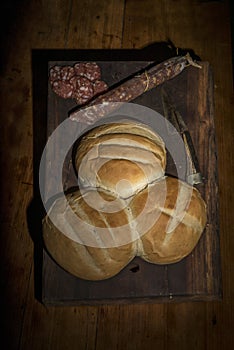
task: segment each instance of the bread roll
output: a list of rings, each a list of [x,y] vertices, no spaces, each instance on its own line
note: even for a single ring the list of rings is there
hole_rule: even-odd
[[[43,222],[43,236],[46,248],[55,261],[67,271],[74,275],[83,279],[94,280],[102,280],[114,276],[130,262],[135,255],[136,250],[134,241],[136,237],[132,237],[128,207],[119,199],[117,199],[104,191],[97,192],[95,189],[87,189],[82,195],[79,190],[60,198],[55,201]],[[97,201],[100,194],[104,201],[102,202],[101,198]],[[119,226],[124,228],[118,231]],[[117,227],[117,233],[113,231]]]
[[[206,221],[206,205],[198,191],[190,185],[175,178],[169,177],[161,180],[151,185],[146,189],[142,191],[134,197],[130,205],[133,217],[137,220],[136,228],[140,237],[138,241],[137,254],[146,261],[159,264],[167,264],[177,262],[181,260],[191,252],[197,244],[205,227]],[[152,206],[152,200],[149,206],[145,209],[145,213],[138,220],[137,218],[144,208],[145,204],[150,193],[154,193],[158,198]],[[165,204],[161,206],[163,199],[165,193]]]
[[[180,261],[194,249],[204,229],[206,222],[206,205],[198,191],[191,186],[175,178],[165,177],[166,155],[164,142],[157,134],[148,127],[142,124],[125,121],[96,127],[83,136],[75,152],[75,164],[81,185],[80,189],[60,198],[55,201],[43,222],[43,233],[44,241],[48,251],[57,263],[62,266],[65,270],[78,277],[89,280],[101,280],[109,278],[117,274],[136,256],[154,264],[167,264]]]
[[[43,236],[47,249],[58,264],[72,274],[83,279],[94,280],[101,280],[109,278],[115,275],[125,267],[136,255],[149,262],[159,264],[168,264],[180,261],[194,249],[204,229],[206,222],[206,206],[198,191],[185,183],[174,178],[166,177],[150,185],[128,200],[123,200],[113,196],[104,190],[86,189],[83,194],[78,191],[56,200],[43,222]]]
[[[122,198],[128,198],[135,194],[150,183],[163,176],[165,171],[166,161],[166,154],[164,142],[158,135],[145,125],[127,122],[98,126],[86,134],[82,139],[77,149],[75,160],[76,168],[81,185],[87,187],[96,187],[105,189]]]

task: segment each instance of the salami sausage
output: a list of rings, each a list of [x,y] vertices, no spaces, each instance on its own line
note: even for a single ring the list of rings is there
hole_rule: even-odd
[[[106,91],[107,91],[108,87],[108,86],[104,81],[100,80],[95,80],[97,81],[93,82],[93,95],[95,96],[100,94]]]
[[[73,86],[73,91],[72,98],[75,98],[78,104],[83,104],[90,100],[93,96],[94,92],[93,89],[93,85],[91,81],[87,78],[83,76],[75,76],[70,79],[70,82]]]
[[[74,68],[76,75],[83,76],[87,78],[91,81],[100,80],[101,78],[101,71],[99,66],[94,62],[82,62],[74,65]]]
[[[51,68],[50,67],[49,75],[49,79],[51,84],[53,84],[54,81],[62,79],[61,78],[61,68],[63,67],[59,66],[56,65],[54,66]]]
[[[72,98],[76,99],[77,104],[80,105],[85,104],[95,96],[107,90],[107,85],[101,79],[101,70],[99,66],[94,62],[81,62],[76,64],[73,66],[60,66],[56,65],[50,68],[49,75],[49,79],[52,88],[54,92],[58,95],[63,98]]]
[[[52,84],[52,88],[55,93],[65,99],[70,98],[72,97],[74,89],[73,85],[68,81],[60,80],[55,80]]]
[[[68,66],[63,66],[62,68],[61,66],[60,75],[60,79],[64,81],[69,81],[74,75],[75,77],[75,71],[74,67]]]
[[[117,86],[98,96],[84,107],[94,106],[86,111],[84,109],[78,108],[72,111],[69,116],[70,119],[76,121],[88,124],[92,124],[105,115],[113,111],[117,107],[111,102],[128,102],[133,100],[147,91],[175,77],[179,74],[189,65],[201,67],[193,61],[189,54],[182,56],[177,56],[169,59],[146,70],[142,74],[137,74]],[[103,104],[101,109],[100,104]],[[99,105],[96,109],[96,105]]]

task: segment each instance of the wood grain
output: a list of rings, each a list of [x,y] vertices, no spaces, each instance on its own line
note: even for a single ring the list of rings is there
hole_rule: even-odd
[[[98,7],[98,2],[89,0],[74,1],[50,0],[17,2],[10,0],[1,4],[1,14],[5,21],[1,28],[2,67],[1,84],[1,113],[2,117],[1,156],[1,193],[2,197],[1,216],[1,286],[4,328],[0,328],[4,335],[5,348],[10,349],[109,349],[111,343],[112,349],[149,349],[153,348],[166,349],[232,349],[233,340],[234,301],[234,245],[232,209],[234,203],[232,186],[233,182],[233,92],[229,0],[213,1],[160,0],[104,2],[102,7]],[[86,307],[55,307],[45,308],[35,299],[33,262],[34,240],[30,235],[26,214],[33,195],[33,174],[32,170],[33,158],[32,147],[33,143],[31,49],[66,48],[141,48],[151,43],[169,39],[178,47],[191,48],[204,60],[211,64],[214,74],[215,125],[218,149],[221,247],[221,253],[223,284],[223,302],[198,302],[158,305],[135,305]],[[31,216],[30,225],[37,226],[37,210]],[[97,27],[97,35],[93,34]]]

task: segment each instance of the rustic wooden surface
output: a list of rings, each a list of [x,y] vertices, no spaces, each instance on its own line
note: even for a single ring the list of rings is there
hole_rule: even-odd
[[[207,204],[207,224],[202,236],[193,252],[179,263],[170,265],[161,265],[150,264],[139,258],[133,259],[118,275],[104,281],[98,282],[86,281],[75,277],[64,271],[45,251],[43,255],[42,300],[46,305],[67,304],[67,305],[120,303],[167,302],[197,300],[218,300],[221,296],[221,275],[219,237],[217,165],[213,108],[213,78],[209,62],[199,62],[201,69],[189,66],[177,77],[164,83],[163,88],[170,96],[174,104],[183,116],[191,134],[197,154],[204,182],[198,186],[201,193]],[[154,50],[146,54],[147,49],[142,49],[140,54],[145,56],[145,62],[128,60],[130,55],[136,60],[139,56],[139,50],[132,50],[128,52],[121,52],[121,61],[108,61],[113,51],[99,52],[100,60],[99,64],[103,73],[103,78],[110,87],[120,81],[123,75],[129,75],[147,66],[152,59],[156,59]],[[43,102],[47,104],[47,139],[62,121],[67,119],[69,110],[75,105],[74,100],[63,100],[53,92],[48,82],[48,99]],[[60,184],[56,179],[59,172],[59,162],[61,151],[61,144],[65,144],[68,137],[71,141],[73,136],[61,135],[52,148],[53,160],[48,162],[49,172],[46,192],[50,192],[52,187],[56,195],[61,191]],[[135,99],[134,103],[150,108],[164,115],[162,103],[162,86],[158,86]],[[72,151],[67,156],[64,167],[63,186],[64,190],[69,190],[77,185],[77,181],[71,161]],[[155,115],[151,118],[146,114],[141,120],[149,125],[165,139],[167,148],[168,138],[173,137],[168,134],[165,123],[160,126],[155,119]],[[175,166],[168,153],[166,171],[167,175],[178,176]],[[45,144],[41,131],[43,126],[35,131],[34,138],[38,143],[42,143],[41,149]],[[48,62],[48,67],[58,64],[63,65],[73,65],[75,61],[71,62],[67,60]],[[94,55],[92,50],[82,51],[85,60],[89,61]],[[77,130],[81,135],[85,126],[77,124]],[[41,70],[36,74],[44,75],[40,64],[34,69]],[[34,99],[34,104],[41,108],[41,100]],[[81,56],[81,52],[75,50],[73,58]],[[71,54],[63,50],[60,54],[71,56]],[[42,89],[38,81],[34,89]],[[37,54],[38,58],[37,62],[41,63],[39,50]],[[38,168],[33,170],[38,172]],[[180,179],[185,180],[185,176]]]
[[[1,330],[4,336],[4,348],[9,349],[151,349],[232,349],[234,338],[233,332],[234,314],[234,244],[232,211],[233,205],[233,104],[232,55],[229,4],[227,0],[219,1],[154,0],[138,1],[129,0],[77,1],[50,0],[14,1],[10,0],[1,4],[1,46],[2,50],[1,79],[1,114],[2,118],[1,153],[1,193],[2,197],[0,254],[1,258],[1,313],[2,323]],[[223,286],[223,301],[177,303],[173,304],[87,306],[73,307],[44,307],[36,299],[34,293],[34,268],[33,255],[36,236],[30,236],[29,227],[37,228],[41,219],[36,215],[27,222],[27,213],[36,213],[31,202],[33,194],[33,161],[32,92],[31,50],[38,48],[62,49],[71,48],[141,48],[154,42],[167,40],[169,37],[177,47],[192,48],[205,61],[209,61],[213,68],[215,85],[215,120],[218,149],[221,247]]]

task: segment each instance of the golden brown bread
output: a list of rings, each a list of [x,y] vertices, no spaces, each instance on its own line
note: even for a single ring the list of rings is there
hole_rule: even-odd
[[[164,175],[166,163],[166,154],[164,142],[161,138],[148,127],[139,123],[124,122],[99,126],[90,131],[82,138],[77,150],[75,158],[75,164],[79,179],[82,186],[103,188],[122,198],[128,198],[135,194],[147,185]]]
[[[123,208],[122,201],[111,196],[106,191],[101,191],[102,198],[106,201],[97,208],[92,207],[89,203],[95,204],[97,200],[97,191],[88,188],[82,196],[79,190],[60,198],[55,201],[48,214],[43,221],[43,235],[45,244],[47,249],[56,262],[69,272],[74,275],[81,278],[91,280],[100,280],[108,278],[115,275],[126,265],[130,262],[135,255],[134,242],[132,242],[132,233],[129,224],[129,214],[127,208]],[[107,213],[110,201],[115,199],[114,208],[109,208],[109,212],[114,210],[114,213]],[[119,229],[116,235],[113,229],[125,225],[123,234]],[[119,246],[125,240],[126,244]],[[105,247],[113,246],[109,248]]]
[[[86,134],[85,138],[95,138],[108,134],[119,134],[124,133],[142,136],[146,138],[151,140],[157,144],[161,144],[162,147],[164,147],[164,143],[160,136],[153,130],[147,125],[139,122],[128,120],[130,119],[123,119],[118,122],[115,122],[102,125],[96,127],[92,129]]]
[[[96,127],[83,136],[75,154],[75,164],[81,185],[80,189],[60,198],[55,201],[43,222],[43,235],[45,244],[52,257],[66,270],[72,274],[81,278],[91,280],[100,280],[110,278],[122,270],[134,257],[138,256],[151,263],[166,264],[177,262],[189,254],[195,247],[204,229],[206,222],[206,206],[199,192],[191,186],[175,178],[164,176],[166,161],[166,154],[164,141],[146,125],[124,121]]]
[[[141,237],[138,241],[137,255],[149,262],[160,264],[167,264],[179,261],[190,253],[196,245],[204,229],[206,222],[206,205],[198,191],[186,183],[168,176],[165,180],[158,181],[141,192],[134,197],[130,205],[132,214],[134,218],[138,217],[143,208],[150,193],[157,198],[154,203],[150,202],[150,204],[143,215],[137,219],[136,229]],[[146,233],[147,226],[149,228]],[[164,202],[163,206],[160,204]]]
[[[50,217],[46,217],[43,224],[43,234],[45,243],[48,250],[53,257],[63,268],[76,276],[84,279],[97,280],[105,279],[115,275],[121,270],[137,255],[150,263],[166,264],[178,261],[190,253],[196,245],[204,229],[206,221],[206,206],[198,191],[185,183],[174,178],[166,177],[148,186],[129,200],[117,198],[104,190],[86,189],[82,196],[79,190],[67,196],[67,201],[63,198],[56,200],[49,213]],[[103,200],[97,200],[99,193]],[[58,223],[58,227],[53,224],[54,220]],[[106,229],[103,233],[99,228]],[[77,216],[82,220],[76,220]],[[117,227],[117,232],[113,231]],[[170,222],[172,217],[174,221]]]

